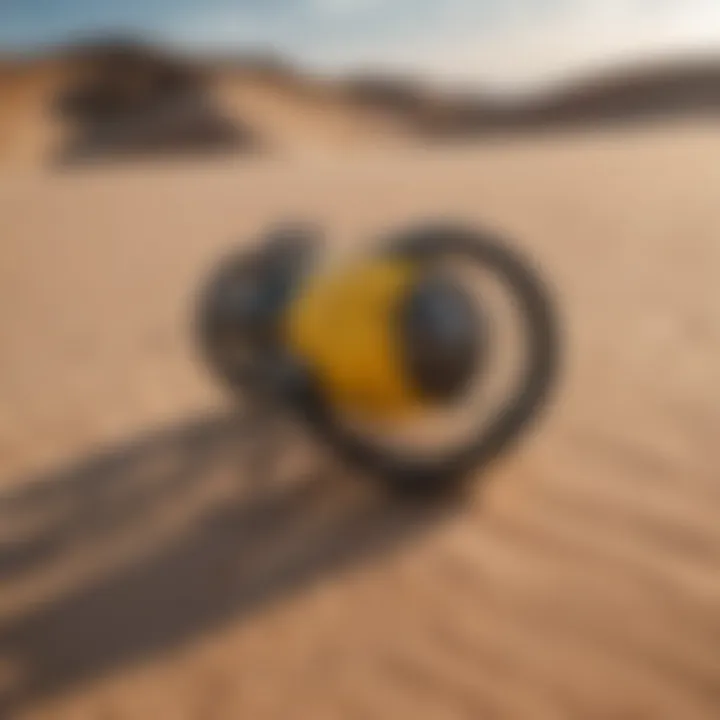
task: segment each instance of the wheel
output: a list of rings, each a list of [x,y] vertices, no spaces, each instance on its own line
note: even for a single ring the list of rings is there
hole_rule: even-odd
[[[314,432],[350,463],[381,479],[392,490],[415,495],[433,495],[455,489],[475,471],[497,457],[524,431],[548,398],[557,374],[558,360],[558,330],[548,290],[532,266],[503,240],[486,233],[454,225],[436,224],[416,227],[391,238],[381,247],[383,252],[422,263],[435,264],[451,258],[491,272],[509,293],[521,319],[526,356],[522,371],[513,389],[487,426],[474,432],[465,442],[434,457],[419,458],[415,452],[384,447],[349,427],[318,391],[306,393],[297,409]]]
[[[282,355],[278,334],[278,326],[283,313],[316,256],[317,238],[314,228],[293,225],[277,228],[263,238],[257,248],[235,250],[221,260],[200,292],[196,320],[196,332],[203,359],[215,376],[234,394],[255,395],[273,392],[274,369],[281,373],[279,360]]]

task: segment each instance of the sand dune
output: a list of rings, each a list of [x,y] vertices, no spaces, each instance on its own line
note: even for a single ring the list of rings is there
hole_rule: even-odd
[[[439,149],[403,147],[321,157],[286,155],[58,172],[27,164],[0,172],[0,348],[0,716],[10,718],[440,718],[713,720],[720,702],[720,450],[720,332],[718,209],[720,134],[714,125],[690,124]],[[350,251],[397,224],[442,214],[500,228],[536,259],[555,290],[566,334],[564,374],[557,398],[535,433],[516,453],[485,473],[465,506],[422,510],[390,504],[291,429],[261,422],[248,408],[237,419],[196,362],[187,323],[195,284],[228,243],[241,242],[280,218],[298,215],[322,221],[335,249]],[[264,118],[278,99],[247,90],[247,109]]]
[[[161,112],[160,125],[151,124],[157,109],[148,110],[144,122],[142,114],[108,134],[105,143],[111,155],[123,154],[123,139],[145,129],[147,149],[182,151],[186,141],[236,126],[237,133],[253,141],[227,145],[226,152],[247,153],[255,150],[282,155],[342,153],[354,148],[362,150],[421,142],[453,141],[461,138],[526,135],[541,131],[594,130],[639,123],[692,119],[717,122],[720,111],[720,63],[717,58],[681,59],[668,63],[621,67],[604,74],[590,75],[568,85],[536,95],[505,98],[475,94],[446,92],[415,82],[380,76],[347,76],[330,81],[299,73],[291,67],[247,58],[234,60],[184,58],[151,46],[99,43],[97,47],[75,48],[33,60],[0,63],[0,165],[37,166],[51,160],[71,141],[72,124],[57,117],[55,102],[115,52],[129,69],[131,83],[143,84],[154,71],[170,69],[195,90]]]
[[[224,68],[219,66],[201,70],[209,96],[228,120],[259,143],[262,152],[280,154],[343,152],[347,147],[383,144],[397,140],[402,126],[398,120],[374,109],[360,107],[351,102],[337,89],[310,79],[287,77],[270,77],[249,67]],[[70,140],[74,131],[71,123],[58,116],[55,110],[58,98],[75,86],[94,65],[93,57],[79,59],[60,57],[0,66],[0,166],[37,167],[50,162]],[[236,150],[242,154],[248,150],[241,143]]]
[[[49,60],[34,63],[9,66],[0,71],[0,165],[35,167],[44,163],[53,144],[60,142],[62,130],[49,115],[48,109],[53,96],[69,79],[66,67],[60,62]]]
[[[441,147],[419,142],[418,116],[359,100],[346,88],[230,65],[216,66],[209,88],[224,112],[259,135],[261,152],[62,170],[47,163],[65,132],[47,108],[73,78],[65,62],[47,60],[0,70],[0,718],[276,719],[280,718],[714,720],[720,703],[720,364],[719,129],[712,116],[611,128],[595,121],[540,137],[527,128],[510,142],[461,141]],[[279,219],[303,217],[323,223],[333,252],[354,252],[393,227],[440,215],[499,228],[536,260],[554,289],[565,335],[563,379],[553,406],[518,451],[478,476],[472,495],[461,505],[410,508],[388,500],[292,427],[248,407],[234,413],[196,360],[189,323],[196,284],[230,243],[243,243]]]

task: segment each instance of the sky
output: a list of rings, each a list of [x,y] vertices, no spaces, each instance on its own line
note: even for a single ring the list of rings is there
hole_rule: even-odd
[[[349,69],[386,69],[457,82],[504,86],[531,86],[615,61],[684,52],[720,51],[720,0],[0,0],[0,51],[32,50],[77,37],[89,37],[98,33],[132,33],[197,51],[212,49],[275,52],[320,72],[343,72]]]

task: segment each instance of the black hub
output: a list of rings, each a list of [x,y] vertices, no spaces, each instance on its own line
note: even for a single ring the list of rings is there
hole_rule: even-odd
[[[462,395],[481,369],[485,348],[485,330],[479,309],[462,287],[452,279],[432,270],[425,272],[402,303],[397,320],[403,358],[408,376],[417,393],[427,402],[442,404],[452,402]]]

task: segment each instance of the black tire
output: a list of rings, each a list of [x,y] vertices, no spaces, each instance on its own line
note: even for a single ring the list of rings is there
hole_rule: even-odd
[[[410,455],[381,449],[347,429],[318,390],[307,395],[298,409],[315,433],[351,464],[382,480],[391,490],[415,496],[434,495],[455,490],[473,473],[499,456],[519,437],[537,415],[550,395],[558,370],[558,329],[548,289],[528,262],[505,242],[495,236],[456,225],[437,224],[414,228],[391,239],[384,251],[429,264],[454,255],[493,271],[513,294],[523,317],[528,346],[526,370],[515,391],[487,428],[465,446],[432,460],[420,460]]]
[[[223,306],[227,303],[228,295],[239,285],[254,282],[253,270],[256,258],[251,253],[239,251],[225,257],[211,273],[209,279],[200,291],[196,308],[195,327],[196,336],[202,359],[213,375],[228,389],[234,394],[247,392],[253,388],[253,376],[259,349],[246,332],[244,328],[230,327],[230,322],[224,319]],[[231,352],[230,343],[244,343],[245,359],[239,357],[240,353]]]
[[[272,395],[273,366],[282,355],[282,348],[278,346],[278,321],[315,259],[320,235],[315,227],[290,223],[276,227],[265,235],[257,248],[233,250],[219,262],[200,291],[196,307],[195,330],[202,357],[209,369],[233,394],[245,396]]]

